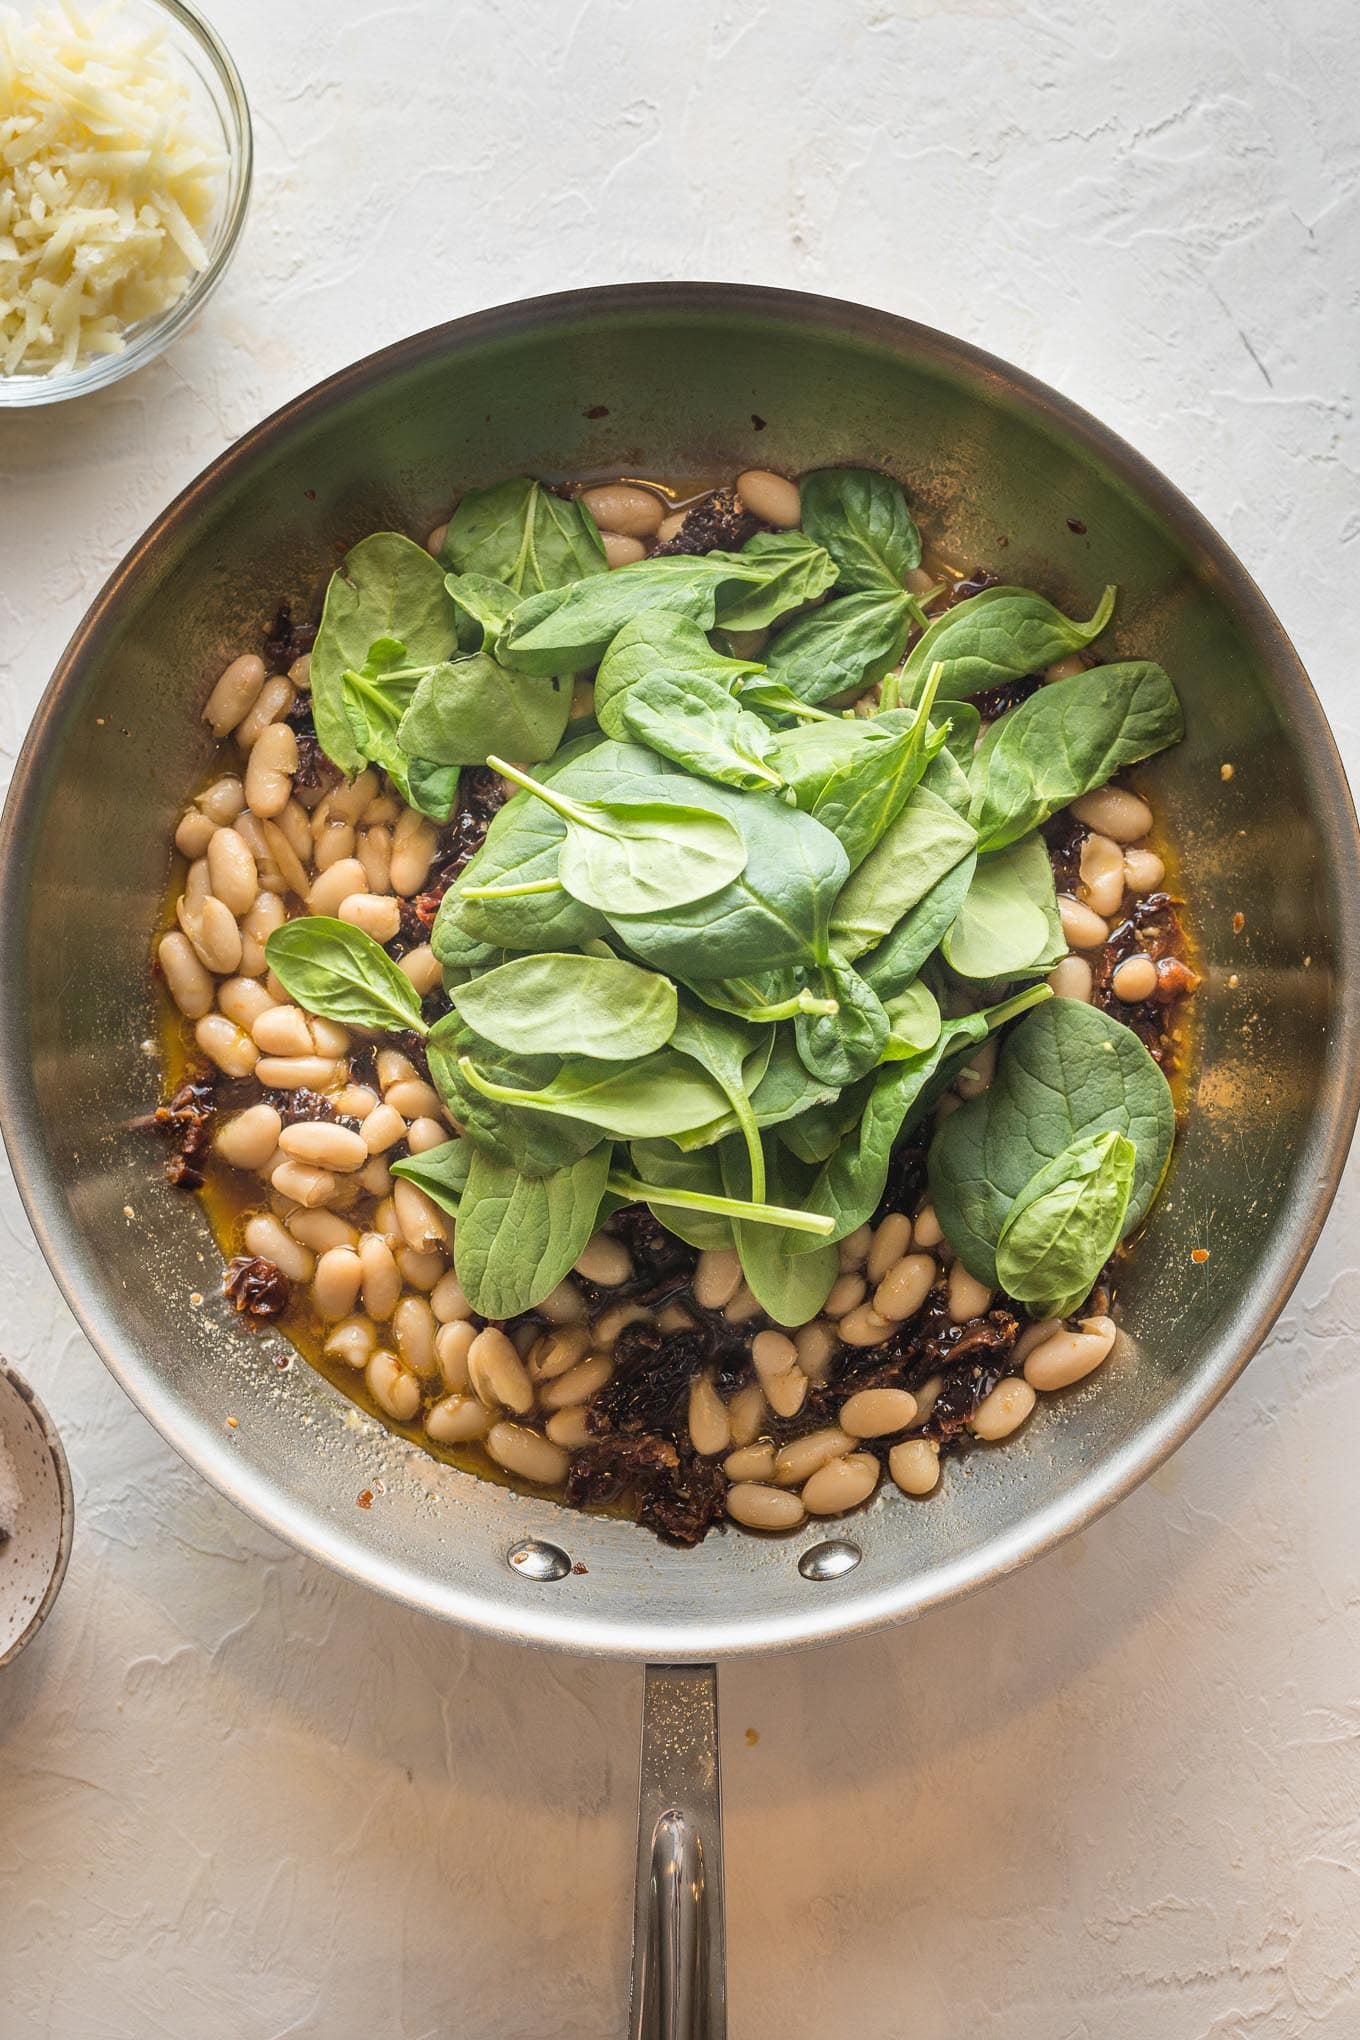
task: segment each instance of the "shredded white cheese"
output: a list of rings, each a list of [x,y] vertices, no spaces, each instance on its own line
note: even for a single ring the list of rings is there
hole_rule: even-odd
[[[27,19],[0,8],[0,374],[66,372],[87,357],[121,351],[129,328],[176,303],[208,260],[202,241],[222,189],[226,160],[195,102],[188,78],[163,34],[120,28],[114,6],[83,19],[70,4]]]

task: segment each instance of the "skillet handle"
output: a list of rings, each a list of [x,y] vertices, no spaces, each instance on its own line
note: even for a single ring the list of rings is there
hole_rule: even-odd
[[[629,2040],[726,2040],[726,1962],[716,1666],[651,1666],[646,1669],[641,1744],[638,1844]]]

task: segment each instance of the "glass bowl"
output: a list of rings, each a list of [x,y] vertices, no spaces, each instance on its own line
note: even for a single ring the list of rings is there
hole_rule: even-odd
[[[235,64],[214,30],[185,0],[118,0],[108,13],[115,25],[161,31],[186,73],[208,132],[220,143],[227,165],[217,206],[202,238],[209,258],[206,267],[192,278],[182,296],[163,311],[129,326],[121,352],[91,356],[69,371],[0,373],[0,407],[51,404],[108,386],[160,354],[197,315],[224,274],[237,245],[247,210],[252,177],[253,139],[247,98]],[[19,12],[26,17],[37,11],[35,0],[19,0]]]

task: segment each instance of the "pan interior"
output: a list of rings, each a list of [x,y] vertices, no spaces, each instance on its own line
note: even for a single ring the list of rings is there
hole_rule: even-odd
[[[40,712],[5,813],[3,1068],[5,1134],[38,1233],[86,1328],[132,1396],[178,1448],[222,1489],[302,1548],[413,1604],[505,1634],[575,1648],[687,1658],[785,1645],[915,1611],[1040,1551],[1124,1491],[1182,1437],[1230,1381],[1283,1301],[1323,1217],[1354,1115],[1355,1027],[1343,994],[1357,948],[1355,822],[1321,713],[1278,627],[1243,571],[1184,502],[1111,436],[1035,384],[924,329],[824,301],[732,288],[679,285],[579,294],[463,321],[363,363],[250,434],[174,506],[126,561],[80,631]],[[274,1337],[245,1330],[218,1296],[218,1259],[199,1207],[165,1188],[159,1147],[134,1125],[158,1099],[146,962],[175,818],[211,747],[195,708],[227,658],[256,644],[281,599],[314,606],[339,550],[383,524],[421,534],[444,516],[456,491],[510,474],[716,473],[754,465],[797,470],[852,460],[898,472],[932,543],[958,566],[985,566],[1085,614],[1107,580],[1122,588],[1112,656],[1150,655],[1170,670],[1187,709],[1187,739],[1144,777],[1173,834],[1203,974],[1184,1139],[1121,1299],[1127,1339],[1093,1384],[1048,1402],[1020,1439],[952,1465],[940,1493],[923,1505],[891,1492],[834,1528],[863,1558],[827,1576],[797,1560],[828,1533],[810,1525],[791,1541],[714,1534],[695,1552],[673,1552],[626,1523],[577,1515],[439,1465],[364,1419]],[[572,1567],[507,1562],[526,1538],[564,1550]]]

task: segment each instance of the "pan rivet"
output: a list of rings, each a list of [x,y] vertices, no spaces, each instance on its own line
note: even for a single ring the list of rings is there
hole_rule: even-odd
[[[847,1540],[835,1539],[822,1542],[804,1551],[798,1561],[798,1571],[807,1580],[821,1581],[839,1578],[854,1569],[860,1562],[863,1555],[859,1547]]]
[[[527,1577],[539,1581],[557,1581],[571,1572],[571,1562],[567,1554],[557,1546],[544,1540],[526,1539],[513,1546],[507,1554],[508,1562],[514,1570]]]

